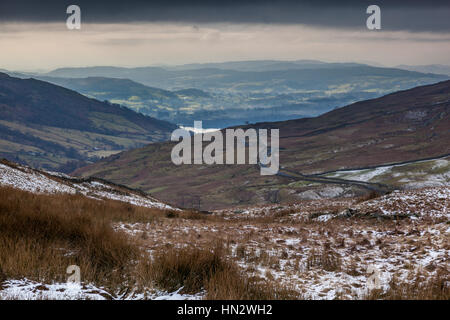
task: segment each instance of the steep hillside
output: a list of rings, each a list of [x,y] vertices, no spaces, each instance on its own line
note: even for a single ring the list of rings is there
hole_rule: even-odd
[[[70,171],[76,161],[89,161],[128,149],[139,147],[151,142],[166,140],[176,126],[135,112],[123,107],[90,99],[76,92],[45,82],[33,79],[19,79],[0,73],[0,155],[8,159],[38,167],[53,169],[59,168],[64,171]]]
[[[161,209],[166,210],[178,210],[142,192],[99,179],[77,179],[64,174],[33,169],[29,167],[23,166],[4,160],[0,160],[0,186],[6,186],[38,194],[81,194],[94,199],[103,200],[108,199],[128,203],[136,206]]]
[[[243,204],[257,204],[271,202],[287,202],[304,198],[306,193],[325,185],[327,189],[321,189],[316,192],[325,196],[351,196],[360,193],[362,189],[389,190],[403,186],[402,179],[389,179],[389,186],[341,180],[312,175],[346,169],[373,168],[382,165],[450,155],[450,81],[390,94],[378,99],[359,102],[318,117],[273,123],[260,123],[248,127],[280,129],[280,174],[276,176],[261,176],[257,165],[186,165],[176,166],[169,160],[173,143],[160,143],[112,156],[93,165],[80,169],[75,173],[85,176],[93,175],[149,191],[163,199],[182,206],[190,206],[196,202],[203,208],[217,208]],[[387,183],[381,179],[377,183]]]
[[[273,123],[261,123],[255,126],[261,128],[280,128],[281,146],[287,148],[282,152],[283,162],[286,168],[300,170],[304,173],[316,173],[333,170],[360,167],[374,166],[386,163],[393,163],[439,156],[450,153],[450,85],[450,81],[419,87],[409,90],[393,93],[378,99],[362,101],[315,118]]]

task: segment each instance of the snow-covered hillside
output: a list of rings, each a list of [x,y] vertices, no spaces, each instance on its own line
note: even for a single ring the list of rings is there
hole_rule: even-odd
[[[50,194],[57,193],[82,194],[91,198],[98,199],[111,199],[129,203],[138,206],[163,209],[174,209],[174,208],[158,200],[143,193],[120,186],[98,179],[79,179],[62,174],[37,170],[27,167],[14,164],[3,160],[0,164],[0,186],[8,186],[35,193]]]

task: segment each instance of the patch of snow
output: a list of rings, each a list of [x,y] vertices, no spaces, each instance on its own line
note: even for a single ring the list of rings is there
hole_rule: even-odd
[[[181,294],[180,295],[180,291],[182,291],[183,287],[179,289],[172,293],[158,292],[150,299],[153,300],[201,300],[203,297],[204,293],[200,293],[195,295]]]
[[[73,283],[63,283],[45,284],[25,279],[19,280],[8,280],[2,283],[2,290],[0,290],[0,300],[106,300],[106,296],[110,296],[107,292],[90,284],[84,285]]]
[[[341,187],[326,187],[321,189],[318,191],[319,195],[324,198],[334,198],[339,196],[343,194],[346,191]]]
[[[321,196],[316,192],[312,190],[308,190],[303,192],[302,192],[298,194],[298,198],[302,199],[303,200],[317,200],[321,199]]]
[[[385,167],[379,167],[374,169],[358,170],[340,171],[332,174],[331,177],[336,177],[340,178],[344,177],[348,179],[360,181],[369,181],[375,177],[384,174],[389,171],[394,167],[392,166],[389,166]]]
[[[73,194],[77,191],[75,189],[69,186],[50,179],[42,174],[26,168],[23,168],[24,171],[20,170],[1,164],[0,165],[0,185],[4,185],[35,193],[68,193]]]
[[[91,284],[61,283],[46,284],[25,279],[19,280],[8,280],[3,282],[0,292],[0,300],[142,300],[146,299],[153,300],[199,300],[203,298],[204,292],[192,295],[179,293],[183,288],[171,293],[160,291],[154,291],[151,293],[146,292],[137,294],[133,292],[129,295],[125,296],[115,296],[106,291]]]

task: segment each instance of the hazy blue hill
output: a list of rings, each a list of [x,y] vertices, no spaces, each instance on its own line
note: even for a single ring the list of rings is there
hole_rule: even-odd
[[[211,95],[206,92],[198,89],[192,88],[187,88],[189,89],[184,89],[175,91],[174,93],[180,96],[185,96],[195,98],[204,98],[211,97],[209,96]]]
[[[48,74],[54,76],[50,81],[78,91],[88,96],[121,104],[147,115],[179,124],[192,126],[194,120],[201,120],[209,127],[223,127],[242,124],[247,122],[278,121],[315,116],[360,100],[375,98],[396,91],[447,80],[449,76],[418,72],[391,68],[376,67],[355,63],[328,63],[312,60],[285,61],[263,60],[194,64],[171,67],[150,67],[130,68],[108,67],[66,68],[53,71]],[[77,78],[64,80],[56,79],[55,76]],[[88,77],[94,77],[94,80],[81,80]],[[111,78],[121,78],[114,82]],[[132,80],[127,82],[123,79]]]
[[[396,68],[402,69],[419,72],[425,73],[429,73],[440,74],[450,76],[450,66],[446,65],[434,64],[430,65],[421,65],[417,66],[401,65],[397,66]]]
[[[174,89],[178,90],[187,88],[206,89],[222,89],[232,84],[235,88],[237,84],[257,81],[262,86],[271,86],[274,79],[295,82],[300,85],[318,86],[322,88],[329,85],[334,85],[338,82],[342,84],[354,81],[356,77],[375,77],[390,78],[397,77],[410,79],[415,78],[425,78],[440,80],[446,79],[441,75],[427,75],[411,71],[392,68],[382,68],[359,64],[349,63],[328,63],[309,61],[304,62],[300,61],[289,62],[275,61],[242,61],[225,63],[190,65],[166,69],[158,67],[129,68],[109,67],[65,68],[49,72],[46,76],[75,78],[96,77],[126,78],[150,86],[167,89]],[[365,79],[356,79],[360,81]]]
[[[146,86],[140,83],[127,79],[99,77],[77,78],[65,78],[40,76],[39,79],[65,87],[102,101],[108,100],[112,103],[123,105],[129,108],[144,114],[167,120],[174,121],[169,115],[175,114],[177,109],[187,107],[191,104],[196,104],[205,99],[211,98],[210,94],[198,89],[185,89],[177,91],[172,91]]]
[[[127,99],[133,96],[139,96],[144,97],[147,99],[174,99],[178,98],[176,94],[167,90],[146,86],[140,83],[127,79],[99,77],[75,78],[42,77],[41,77],[39,79],[65,87],[84,94],[92,95],[99,99],[104,95],[104,99]]]
[[[212,69],[216,69],[240,71],[272,71],[281,70],[302,69],[336,67],[363,66],[362,64],[352,63],[328,63],[316,60],[304,60],[288,61],[266,60],[257,60],[255,61],[238,61],[218,63],[207,63],[189,64],[172,67],[166,67],[166,69],[178,71],[187,70],[203,69],[207,68]]]
[[[320,61],[312,60],[285,61],[267,60],[259,60],[257,61],[240,61],[217,63],[207,63],[189,64],[166,68],[169,70],[174,70],[178,71],[187,70],[203,69],[207,68],[214,69],[233,70],[238,71],[269,71],[278,70],[295,69],[318,66],[326,64],[326,63]]]
[[[125,68],[121,67],[103,66],[98,66],[94,67],[83,67],[79,68],[75,67],[71,68],[61,68],[57,69],[45,74],[45,76],[56,77],[80,78],[89,77],[99,77],[122,78],[126,78],[134,80],[134,78],[139,78],[146,75],[150,73],[157,74],[163,73],[166,71],[164,69],[156,67]]]

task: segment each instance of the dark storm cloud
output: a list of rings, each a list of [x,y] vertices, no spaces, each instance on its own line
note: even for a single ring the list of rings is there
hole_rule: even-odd
[[[90,23],[161,22],[209,23],[214,22],[245,23],[291,23],[325,27],[346,28],[364,28],[367,15],[365,11],[368,5],[373,4],[380,5],[382,12],[382,29],[389,30],[432,31],[446,32],[450,31],[450,0],[401,0],[397,1],[377,0],[344,0],[336,1],[304,0],[290,1],[286,0],[270,1],[241,0],[235,1],[195,0],[190,1],[132,0],[102,0],[98,1],[78,0],[44,0],[40,1],[24,0],[0,0],[0,21],[54,22],[65,21],[67,16],[66,11],[67,6],[73,4],[80,5],[82,12],[82,21]]]

